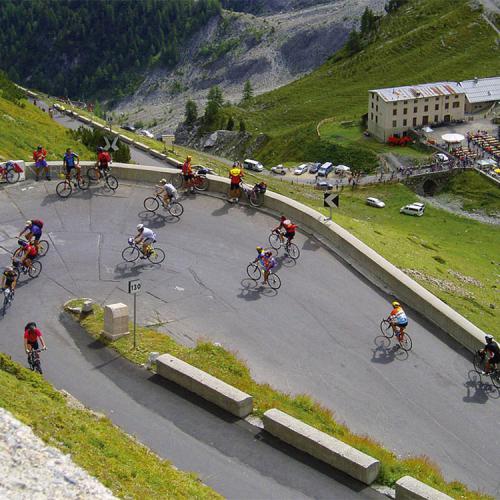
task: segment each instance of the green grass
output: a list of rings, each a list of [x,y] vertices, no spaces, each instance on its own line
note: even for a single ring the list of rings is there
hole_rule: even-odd
[[[4,354],[0,354],[0,405],[9,411],[17,418],[32,428],[35,434],[48,444],[72,456],[73,461],[99,480],[117,496],[124,498],[182,498],[211,499],[221,498],[218,494],[200,482],[194,474],[178,471],[167,461],[160,458],[117,427],[107,418],[98,416],[86,410],[74,408],[68,405],[64,396],[56,390],[40,376],[20,366]]]
[[[500,188],[484,177],[473,172],[467,172],[457,176],[453,177],[444,189],[445,193],[458,197],[462,202],[463,209],[470,212],[477,211],[481,211],[488,214],[495,214],[500,215]]]
[[[327,139],[320,141],[316,134],[316,124],[326,118],[332,118],[337,122],[348,120],[357,120],[368,111],[368,89],[445,80],[457,81],[478,76],[494,76],[498,71],[499,48],[496,42],[496,32],[481,18],[479,10],[472,10],[467,0],[412,0],[394,14],[384,18],[374,41],[361,52],[350,57],[345,56],[345,52],[338,53],[318,69],[301,79],[283,87],[255,98],[248,108],[231,107],[226,111],[238,121],[243,116],[251,134],[265,133],[270,139],[257,155],[260,160],[271,162],[316,160],[311,155],[313,150],[333,144]]]
[[[71,147],[79,154],[82,159],[94,159],[96,155],[81,144],[72,139],[68,130],[51,119],[48,114],[43,112],[38,108],[26,100],[22,100],[20,105],[0,97],[0,160],[15,159],[32,160],[32,154],[38,144],[42,144],[48,152],[48,160],[61,160],[67,147]]]
[[[190,348],[180,345],[167,335],[145,327],[138,327],[138,347],[134,351],[132,335],[127,336],[111,343],[101,336],[103,325],[103,309],[95,304],[92,313],[82,318],[73,315],[89,333],[90,335],[108,345],[133,362],[141,364],[146,363],[149,352],[169,353],[199,368],[253,396],[254,400],[254,414],[260,416],[270,408],[277,408],[339,439],[380,460],[381,470],[377,480],[381,484],[392,486],[401,476],[410,475],[428,484],[457,498],[477,499],[490,497],[469,490],[459,482],[445,483],[438,467],[425,457],[409,457],[401,460],[393,453],[371,438],[354,434],[344,425],[337,422],[332,411],[324,407],[307,395],[303,394],[293,396],[273,389],[270,385],[256,382],[251,376],[248,367],[235,354],[209,342],[199,342],[196,347]],[[77,299],[69,303],[68,307],[82,306],[83,300]]]

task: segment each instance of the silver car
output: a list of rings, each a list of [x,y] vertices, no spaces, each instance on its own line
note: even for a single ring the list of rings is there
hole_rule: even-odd
[[[385,207],[385,203],[379,199],[374,197],[368,197],[366,200],[366,204],[373,207],[379,208],[383,208]]]

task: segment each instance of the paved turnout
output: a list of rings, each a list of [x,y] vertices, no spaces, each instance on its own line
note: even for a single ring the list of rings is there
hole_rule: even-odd
[[[206,482],[230,497],[281,497],[308,496],[347,498],[351,491],[302,461],[277,453],[278,445],[266,446],[246,423],[226,421],[211,416],[217,413],[173,387],[161,383],[142,370],[133,368],[89,340],[78,328],[61,325],[60,304],[72,296],[92,297],[102,303],[131,302],[125,290],[127,279],[141,277],[145,291],[138,299],[140,323],[163,323],[176,339],[190,345],[202,336],[236,351],[247,361],[255,378],[285,391],[310,394],[330,408],[355,431],[371,435],[401,455],[425,454],[442,466],[448,480],[457,479],[499,495],[498,463],[500,458],[499,399],[469,381],[470,355],[413,311],[409,311],[414,348],[407,358],[400,352],[375,348],[379,322],[388,312],[390,299],[310,238],[300,235],[296,238],[302,254],[296,265],[280,258],[278,272],[284,285],[277,294],[246,279],[245,269],[258,244],[264,244],[275,220],[263,213],[201,195],[183,200],[185,212],[180,221],[146,212],[141,205],[151,188],[132,184],[122,185],[115,195],[96,187],[62,201],[55,194],[55,183],[26,183],[0,191],[1,247],[7,251],[15,247],[15,235],[27,217],[42,217],[51,246],[40,278],[21,285],[12,308],[1,322],[0,348],[22,362],[21,327],[34,316],[46,332],[50,350],[44,356],[48,378],[89,405],[112,416],[113,420],[182,468],[198,471]],[[139,220],[155,230],[168,258],[159,269],[143,262],[133,265],[122,262],[121,252]],[[0,264],[8,263],[7,253],[0,255]]]

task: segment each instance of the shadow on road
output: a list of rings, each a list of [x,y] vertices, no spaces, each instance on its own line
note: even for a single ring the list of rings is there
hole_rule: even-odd
[[[492,383],[484,383],[482,380],[481,375],[474,370],[470,370],[468,373],[468,380],[463,384],[466,388],[466,395],[461,399],[467,403],[485,404],[490,399],[500,399],[500,391],[495,388]]]
[[[138,213],[138,217],[140,218],[142,223],[146,224],[150,228],[156,228],[163,227],[167,223],[177,223],[180,221],[180,217],[175,217],[169,214],[168,215],[164,215],[157,213],[155,213],[144,210],[144,211]]]
[[[408,352],[401,349],[399,345],[391,345],[391,340],[386,337],[379,335],[374,339],[375,349],[372,349],[372,357],[371,362],[381,364],[388,364],[396,360],[402,361],[407,360],[409,356]]]
[[[278,291],[271,289],[268,285],[263,285],[256,281],[249,278],[244,278],[241,282],[242,287],[237,297],[243,299],[247,301],[253,301],[258,300],[264,296],[268,297],[277,295]]]
[[[145,262],[135,263],[121,262],[115,266],[115,278],[123,279],[126,278],[140,276],[141,272],[155,267],[157,265],[151,263],[148,261],[143,261]]]

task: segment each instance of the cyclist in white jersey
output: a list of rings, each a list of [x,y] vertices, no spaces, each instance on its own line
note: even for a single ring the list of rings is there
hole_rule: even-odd
[[[176,201],[178,198],[178,192],[176,188],[171,183],[167,183],[167,179],[161,179],[158,185],[155,186],[156,188],[155,194],[163,195],[163,201],[165,206],[169,205],[171,201]]]
[[[134,239],[134,241],[137,245],[142,244],[142,248],[143,256],[141,256],[141,259],[147,258],[147,256],[150,250],[148,247],[156,242],[156,234],[150,229],[146,227],[142,224],[138,224],[137,229],[138,233]]]

